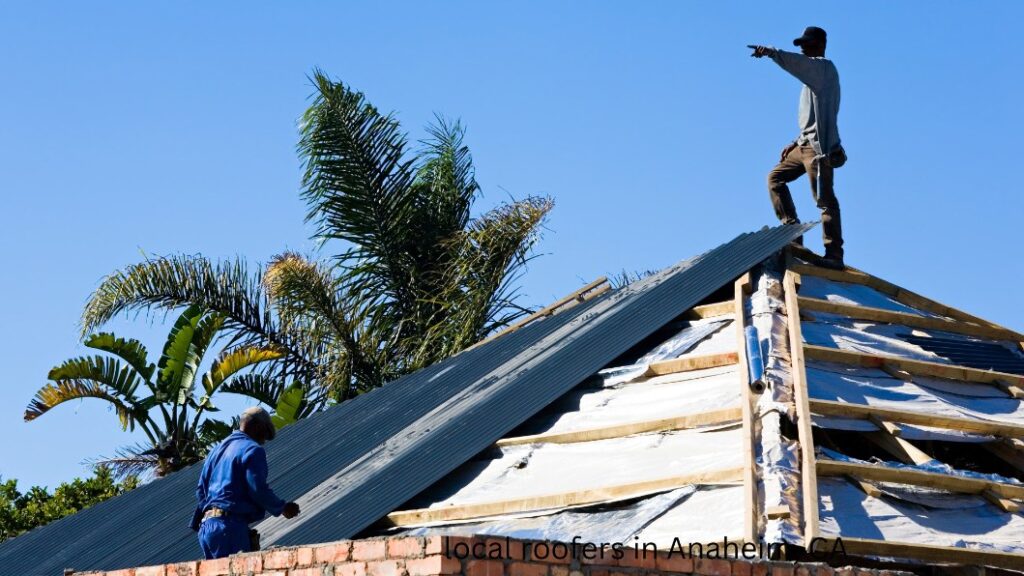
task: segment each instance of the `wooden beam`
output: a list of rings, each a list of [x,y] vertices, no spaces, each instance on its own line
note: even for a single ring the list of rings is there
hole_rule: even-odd
[[[765,518],[769,520],[777,520],[788,519],[792,513],[787,506],[781,505],[779,506],[773,506],[766,509]]]
[[[816,414],[849,418],[866,419],[871,415],[894,422],[1001,436],[1019,438],[1024,438],[1024,425],[997,422],[956,417],[950,417],[927,413],[844,402],[812,399],[810,403],[810,410]]]
[[[753,416],[753,407],[756,403],[750,384],[745,331],[746,323],[745,300],[751,290],[751,276],[748,271],[734,283],[734,298],[732,303],[738,354],[739,383],[741,395],[741,412],[743,431],[744,466],[743,471],[744,495],[744,537],[747,542],[759,542],[760,528],[760,519],[755,450],[757,440]]]
[[[874,414],[868,415],[868,419],[879,428],[894,437],[898,437],[902,435],[902,430],[895,424],[887,420],[881,418]]]
[[[980,444],[980,446],[1012,467],[1021,473],[1024,473],[1024,445],[1018,440],[1005,438],[990,442]]]
[[[718,317],[735,314],[735,305],[733,300],[721,302],[697,306],[686,313],[686,317],[692,319],[701,319]]]
[[[803,499],[802,513],[804,525],[804,540],[807,547],[819,534],[819,506],[811,414],[804,356],[804,347],[801,329],[800,312],[797,293],[800,280],[799,275],[788,269],[783,282],[785,297],[790,349],[791,371],[796,407],[797,426],[801,455],[801,479]]]
[[[992,490],[985,489],[981,494],[994,505],[998,507],[1005,512],[1018,512],[1021,508],[1020,504],[1012,500],[1000,496]]]
[[[914,375],[926,376],[994,385],[1000,380],[1016,386],[1024,386],[1024,376],[993,371],[989,371],[954,365],[906,359],[888,355],[868,354],[820,346],[806,345],[804,349],[805,358],[819,361],[839,363],[869,368],[882,369],[886,364]]]
[[[674,489],[689,485],[734,484],[741,481],[742,468],[718,470],[583,490],[472,504],[408,510],[393,512],[386,517],[386,524],[392,526],[405,526],[465,520],[500,515],[593,504],[627,499]]]
[[[943,304],[859,270],[849,267],[841,271],[800,264],[794,264],[788,268],[795,272],[840,282],[866,285],[912,308],[963,321],[1005,330],[1009,329],[981,318]],[[1013,340],[1020,341],[1024,340],[1024,335],[1011,331],[1019,335]]]
[[[904,439],[892,435],[883,431],[865,433],[865,437],[902,462],[908,464],[921,465],[935,460],[931,456]]]
[[[897,368],[890,364],[885,363],[880,367],[883,371],[893,378],[907,382],[913,382],[913,375],[906,371]]]
[[[497,333],[491,335],[470,346],[466,350],[475,348],[502,336],[516,331],[540,318],[552,315],[565,305],[587,300],[605,292],[610,289],[607,278],[603,276],[570,294],[535,312],[527,317]]]
[[[936,330],[967,335],[994,340],[1015,341],[1018,337],[1017,333],[1011,330],[973,324],[951,319],[922,316],[870,307],[838,303],[810,297],[800,297],[800,306],[802,311],[813,311],[841,315],[855,319],[899,325],[928,330]]]
[[[1017,399],[1024,399],[1024,389],[1015,384],[1003,379],[997,379],[992,382],[1010,396]]]
[[[736,352],[684,357],[651,363],[643,376],[650,377],[697,370],[737,364],[739,360]]]
[[[877,498],[881,496],[881,491],[874,485],[852,476],[846,476],[846,480],[852,483],[864,492],[868,496]]]
[[[863,479],[927,487],[955,492],[978,494],[988,490],[1003,498],[1018,499],[1024,498],[1024,486],[994,482],[982,479],[957,476],[904,468],[893,468],[879,465],[825,460],[817,460],[817,474],[829,476],[852,476]]]
[[[947,546],[847,537],[840,535],[842,549],[849,555],[875,557],[890,557],[914,559],[930,563],[942,563],[980,565],[1024,570],[1024,555],[993,551]],[[840,546],[835,537],[825,537],[818,542],[812,552],[829,553]]]
[[[696,428],[703,426],[741,421],[741,408],[734,407],[667,418],[557,433],[550,433],[504,438],[495,443],[498,447],[538,443],[574,443],[624,437],[637,434]]]

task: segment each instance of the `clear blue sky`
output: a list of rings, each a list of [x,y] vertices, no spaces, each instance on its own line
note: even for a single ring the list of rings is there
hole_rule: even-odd
[[[1024,331],[1018,291],[1024,280],[1019,258],[1024,198],[1019,180],[1024,86],[1018,43],[1024,7],[1020,2],[697,3],[687,2],[542,2],[88,2],[6,4],[0,22],[0,192],[3,202],[0,242],[7,260],[0,270],[0,350],[4,367],[0,389],[0,475],[28,484],[54,484],[86,472],[80,463],[132,441],[102,404],[88,401],[64,405],[32,423],[22,423],[22,411],[52,365],[87,351],[78,341],[77,322],[83,302],[106,273],[139,260],[141,254],[198,253],[263,261],[282,250],[312,250],[297,191],[296,120],[308,103],[310,71],[317,66],[363,91],[378,107],[395,112],[415,140],[435,112],[464,120],[485,195],[481,210],[511,195],[550,194],[558,202],[536,260],[524,281],[525,304],[541,305],[604,273],[659,268],[774,221],[764,182],[781,146],[794,137],[799,84],[769,61],[748,58],[749,42],[787,47],[807,24],[825,27],[842,80],[841,134],[851,160],[836,176],[851,264],[970,312]],[[158,352],[164,328],[139,319],[111,324],[120,334],[141,337]],[[793,185],[802,218],[817,218],[805,181]]]

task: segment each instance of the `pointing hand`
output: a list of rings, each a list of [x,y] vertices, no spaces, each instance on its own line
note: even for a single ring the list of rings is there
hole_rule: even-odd
[[[760,58],[766,56],[770,56],[774,51],[774,49],[766,46],[758,45],[748,45],[747,47],[753,49],[752,57]]]

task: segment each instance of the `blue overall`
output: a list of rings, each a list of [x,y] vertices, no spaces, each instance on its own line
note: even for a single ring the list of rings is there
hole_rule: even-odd
[[[225,557],[235,553],[249,551],[248,524],[262,519],[268,512],[275,516],[280,515],[285,505],[284,501],[277,497],[267,484],[268,469],[264,449],[243,432],[236,430],[210,452],[206,459],[201,472],[196,492],[198,502],[190,527],[199,533],[199,542],[206,559]],[[217,508],[226,512],[223,516],[202,521],[203,513],[210,508]]]

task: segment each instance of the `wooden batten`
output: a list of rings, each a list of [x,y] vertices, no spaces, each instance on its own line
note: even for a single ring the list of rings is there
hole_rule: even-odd
[[[738,354],[738,382],[741,394],[741,412],[743,431],[744,466],[743,471],[744,499],[744,538],[750,542],[758,541],[760,533],[760,506],[758,494],[755,448],[757,442],[753,416],[753,407],[756,403],[751,387],[745,341],[746,318],[744,304],[745,300],[751,291],[751,276],[749,272],[738,279],[734,285],[735,298],[732,302]]]
[[[812,360],[845,364],[869,368],[882,369],[886,366],[905,371],[912,375],[926,376],[994,385],[999,381],[1016,386],[1024,386],[1024,376],[993,371],[989,371],[954,365],[906,359],[889,355],[869,354],[807,344],[804,348],[805,357]]]
[[[733,300],[697,306],[687,312],[685,316],[690,319],[700,319],[720,317],[733,315],[735,311],[735,305]]]
[[[729,352],[725,353],[683,357],[651,363],[643,376],[650,377],[731,365],[737,364],[739,360],[737,352]]]
[[[1024,486],[994,482],[982,479],[957,476],[904,468],[893,468],[879,465],[825,460],[818,460],[816,466],[818,474],[828,476],[853,476],[861,479],[920,486],[963,493],[981,494],[987,490],[1002,498],[1013,499],[1024,499]]]
[[[980,325],[952,319],[921,316],[913,314],[863,306],[837,303],[815,298],[800,297],[801,310],[827,313],[840,315],[855,319],[899,325],[928,330],[935,330],[961,334],[994,340],[1015,341],[1020,337],[1015,331],[984,325]]]
[[[741,407],[733,407],[704,412],[654,420],[556,433],[550,433],[504,438],[495,443],[498,447],[538,443],[574,443],[625,437],[637,434],[689,429],[705,426],[741,421]]]
[[[501,515],[617,501],[687,486],[693,484],[702,485],[735,484],[742,480],[742,468],[726,469],[576,491],[472,504],[391,512],[382,524],[389,526],[408,526],[457,521]]]
[[[871,415],[893,422],[918,425],[1014,438],[1024,438],[1024,426],[1015,424],[946,416],[882,407],[826,400],[811,399],[810,408],[813,413],[828,416],[863,419],[868,419]]]
[[[865,433],[866,438],[880,447],[884,450],[904,463],[909,464],[921,465],[934,460],[931,456],[921,450],[911,443],[901,438],[893,436],[887,432],[883,431]]]
[[[1024,555],[1020,555],[1002,552],[926,544],[898,542],[882,540],[847,537],[841,537],[842,547],[848,555],[875,557],[881,556],[914,559],[932,563],[948,563],[962,565],[992,566],[1017,570],[1024,570]],[[840,545],[834,537],[825,537],[815,546],[815,551],[827,553]]]

